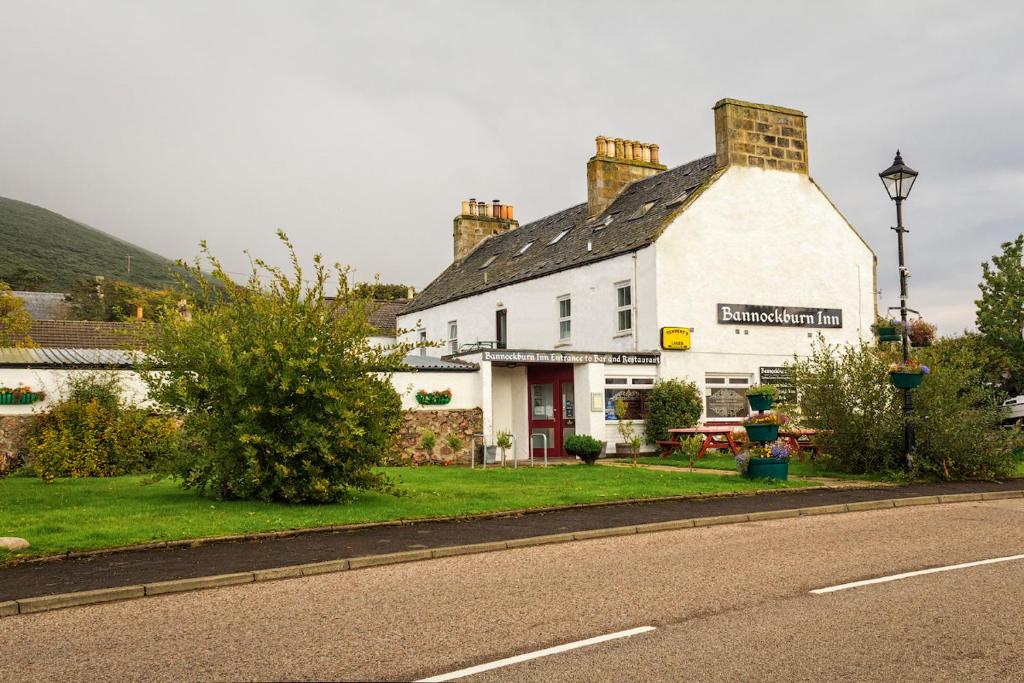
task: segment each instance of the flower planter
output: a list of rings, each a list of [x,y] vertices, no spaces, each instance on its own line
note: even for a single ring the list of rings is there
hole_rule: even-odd
[[[889,372],[891,381],[894,386],[901,389],[914,389],[919,387],[923,383],[924,373],[894,372]]]
[[[451,396],[435,394],[424,394],[426,395],[417,394],[416,397],[417,402],[421,405],[445,405],[451,402]]]
[[[751,479],[770,479],[782,481],[788,481],[788,459],[770,458],[755,458],[750,459],[747,469],[746,476]]]
[[[752,410],[759,411],[769,410],[773,403],[772,397],[762,394],[750,395],[747,398]]]
[[[756,442],[765,442],[774,441],[778,439],[779,424],[756,424],[754,425],[744,425],[746,431],[749,439]]]

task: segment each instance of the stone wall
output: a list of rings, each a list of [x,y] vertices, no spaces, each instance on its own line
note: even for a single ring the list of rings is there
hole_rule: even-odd
[[[23,460],[26,448],[27,431],[35,416],[31,415],[11,415],[9,416],[0,416],[0,477],[6,474]]]
[[[470,409],[438,409],[434,410],[414,409],[405,411],[392,464],[461,463],[468,463],[470,458],[470,442],[473,434],[482,432],[482,411],[479,407]],[[432,454],[426,453],[420,444],[423,431],[428,429],[435,434],[437,443]],[[447,445],[446,437],[454,432],[463,441],[461,449],[454,451]]]
[[[797,110],[770,105],[759,104],[730,99],[724,99],[715,104],[716,159],[719,169],[729,165],[747,166],[808,174],[807,148],[806,115]]]

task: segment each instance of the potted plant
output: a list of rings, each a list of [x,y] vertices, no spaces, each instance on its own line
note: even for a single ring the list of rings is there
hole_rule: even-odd
[[[908,329],[908,335],[913,346],[918,347],[923,347],[930,346],[934,339],[936,331],[936,326],[922,319],[917,319],[910,323]]]
[[[924,365],[913,359],[907,361],[891,364],[889,368],[889,372],[892,384],[896,387],[902,389],[911,389],[918,388],[923,381],[924,376],[930,373],[928,366]]]
[[[872,327],[881,342],[897,341],[901,339],[900,321],[890,318],[881,318],[880,316]]]
[[[777,390],[774,386],[761,384],[753,386],[747,390],[746,395],[749,403],[752,410],[761,411],[770,409],[777,396]]]
[[[786,423],[788,420],[784,415],[776,414],[760,415],[748,417],[743,424],[745,430],[750,441],[761,442],[768,442],[777,440],[780,426]]]
[[[600,455],[605,446],[604,442],[588,435],[573,435],[566,438],[564,446],[566,452],[577,457],[588,465],[593,465]]]
[[[508,450],[512,448],[513,444],[513,436],[511,432],[505,431],[500,431],[496,436],[496,446],[502,451],[502,465],[504,466],[505,461]],[[515,453],[513,453],[513,459],[515,459]]]
[[[777,442],[771,445],[763,444],[751,449],[746,455],[745,476],[751,479],[772,479],[782,481],[788,480],[788,467],[791,454],[791,447],[783,442]],[[737,464],[739,469],[739,456],[737,456]]]

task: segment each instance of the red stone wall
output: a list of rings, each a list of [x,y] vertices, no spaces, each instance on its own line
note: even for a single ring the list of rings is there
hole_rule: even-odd
[[[394,456],[388,464],[468,463],[470,458],[470,442],[473,434],[482,431],[482,411],[479,407],[470,409],[414,409],[405,411]],[[423,431],[428,429],[436,435],[436,445],[431,453],[427,453],[421,445]],[[447,435],[455,433],[462,441],[462,446],[458,451],[454,451],[447,445]]]

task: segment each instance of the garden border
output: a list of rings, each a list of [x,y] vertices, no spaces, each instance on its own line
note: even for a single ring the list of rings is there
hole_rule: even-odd
[[[41,612],[69,607],[111,602],[202,589],[300,577],[454,556],[549,544],[698,527],[828,514],[835,514],[913,506],[1024,498],[1024,490],[1016,490],[885,499],[850,503],[666,521],[654,523],[539,536],[510,540],[368,556],[229,574],[164,581],[145,584],[41,596],[0,603],[0,617]]]

